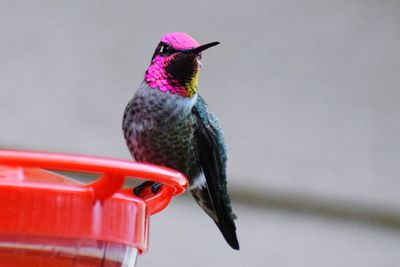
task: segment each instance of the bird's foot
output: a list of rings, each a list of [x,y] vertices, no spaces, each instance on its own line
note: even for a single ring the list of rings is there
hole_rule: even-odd
[[[141,197],[141,194],[144,189],[150,186],[151,187],[151,191],[153,194],[157,194],[161,188],[162,186],[162,184],[157,182],[147,181],[146,181],[141,184],[137,186],[133,189],[133,192],[136,196]]]

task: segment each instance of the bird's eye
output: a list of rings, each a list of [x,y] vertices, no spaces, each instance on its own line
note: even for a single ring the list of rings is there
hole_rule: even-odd
[[[158,51],[159,54],[164,55],[169,55],[175,52],[176,52],[172,47],[168,45],[163,43],[162,45],[161,43]]]

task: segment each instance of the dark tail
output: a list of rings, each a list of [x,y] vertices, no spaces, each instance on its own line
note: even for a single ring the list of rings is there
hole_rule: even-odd
[[[218,207],[214,207],[209,194],[207,186],[200,187],[191,189],[191,193],[194,198],[198,204],[214,221],[218,227],[228,244],[235,250],[239,250],[239,244],[236,233],[236,227],[234,221],[235,215],[233,214],[228,200],[218,202],[222,204]]]
[[[237,250],[241,249],[240,248],[236,233],[236,228],[234,224],[233,219],[231,223],[228,223],[233,225],[231,226],[230,226],[227,224],[223,225],[218,223],[216,223],[222,234],[227,242],[233,249]]]

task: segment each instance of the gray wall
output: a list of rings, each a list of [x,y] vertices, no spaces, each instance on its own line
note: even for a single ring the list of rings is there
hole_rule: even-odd
[[[189,198],[182,197],[175,200],[165,212],[155,216],[152,221],[150,251],[140,259],[138,266],[214,266],[322,266],[395,266],[400,261],[400,141],[400,106],[400,2],[394,1],[149,1],[13,1],[2,0],[0,7],[0,147],[88,154],[129,159],[120,128],[123,109],[139,84],[160,36],[167,31],[186,31],[201,42],[220,41],[221,45],[204,53],[200,81],[200,91],[220,119],[224,129],[229,151],[229,173],[242,249],[238,254],[229,249],[213,224]]]

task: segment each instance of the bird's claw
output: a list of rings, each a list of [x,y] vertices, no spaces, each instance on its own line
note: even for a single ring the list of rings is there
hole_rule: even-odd
[[[163,184],[159,183],[156,182],[151,185],[151,190],[153,194],[157,194],[160,190],[162,186],[162,185]]]
[[[162,186],[162,184],[157,182],[147,181],[146,181],[141,184],[137,186],[133,189],[133,192],[136,196],[141,197],[141,194],[144,189],[149,186],[151,186],[151,191],[153,194],[157,194],[161,188]]]

